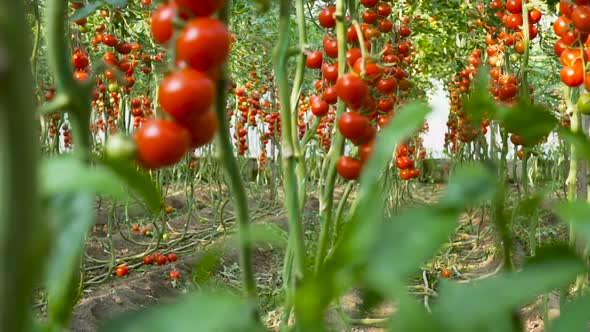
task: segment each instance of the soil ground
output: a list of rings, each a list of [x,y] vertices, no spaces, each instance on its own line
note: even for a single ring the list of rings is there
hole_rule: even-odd
[[[142,264],[141,259],[151,239],[129,230],[130,225],[121,221],[114,225],[112,240],[107,237],[108,217],[111,212],[117,220],[129,220],[146,226],[150,219],[139,206],[130,205],[127,212],[120,208],[114,209],[108,203],[100,202],[97,207],[97,222],[88,238],[86,257],[86,284],[80,300],[74,309],[71,330],[78,332],[96,331],[101,323],[122,314],[173,300],[176,296],[202,286],[201,280],[239,290],[240,284],[240,272],[237,253],[234,249],[227,250],[221,258],[220,264],[205,276],[199,275],[194,268],[200,266],[206,248],[232,235],[235,228],[232,204],[228,202],[225,206],[215,204],[210,187],[196,189],[195,204],[191,209],[191,214],[187,213],[186,198],[182,193],[169,194],[166,204],[175,208],[165,226],[170,239],[161,242],[159,253],[176,252],[180,260],[162,266]],[[468,282],[492,275],[498,271],[501,259],[488,218],[478,209],[463,214],[455,239],[441,250],[440,254],[423,266],[423,272],[408,289],[419,298],[435,301],[437,281],[443,268],[450,269],[458,282]],[[255,269],[266,325],[271,328],[277,327],[281,316],[282,249],[266,245],[255,250]],[[368,312],[362,311],[362,300],[358,292],[352,291],[341,298],[341,310],[349,317],[358,321],[364,319],[371,324],[346,326],[332,307],[326,317],[336,331],[385,331],[379,325],[380,319],[388,317],[396,311],[392,304],[384,304]],[[271,224],[287,231],[287,220],[280,198],[268,194],[263,197],[251,197],[249,204],[253,222],[260,224]],[[435,202],[442,189],[440,185],[430,184],[416,184],[412,191],[413,197],[401,205],[409,206]],[[547,209],[542,209],[539,233],[542,241],[565,236],[565,230]],[[306,235],[311,241],[317,236],[319,201],[311,193],[304,212]],[[542,305],[540,300],[523,308],[522,315],[526,322],[526,331],[543,332]],[[131,270],[125,278],[115,277],[108,268],[110,257],[110,240],[116,249],[116,257],[137,257],[126,261]],[[517,263],[527,256],[526,236],[517,236],[514,255]],[[558,296],[550,296],[550,317],[556,317],[558,313]],[[179,281],[170,281],[167,274],[174,269],[181,273],[182,277]],[[39,307],[41,316],[44,312],[41,294]],[[180,237],[186,226],[187,230],[184,240]],[[336,196],[342,195],[342,188],[338,188]]]

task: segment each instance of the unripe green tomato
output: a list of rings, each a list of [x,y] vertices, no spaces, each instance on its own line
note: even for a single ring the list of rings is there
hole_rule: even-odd
[[[514,63],[514,62],[518,62],[520,57],[516,54],[514,53],[510,55],[510,61]]]
[[[79,31],[82,33],[86,33],[90,31],[90,29],[87,25],[83,25],[79,27]]]
[[[162,236],[163,241],[164,240],[168,240],[170,237],[168,233],[164,233]]]
[[[116,134],[109,137],[107,141],[105,150],[108,157],[115,160],[128,161],[132,161],[136,153],[136,146],[131,138],[120,134]]]
[[[113,83],[109,84],[108,88],[110,92],[117,92],[119,88],[118,84],[116,83]]]
[[[581,94],[579,98],[577,103],[578,111],[583,114],[590,114],[590,94],[586,93],[588,94]]]

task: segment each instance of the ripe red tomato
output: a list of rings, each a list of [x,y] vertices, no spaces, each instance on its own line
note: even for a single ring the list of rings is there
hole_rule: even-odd
[[[392,9],[390,5],[386,3],[382,2],[380,3],[379,3],[377,7],[377,11],[380,16],[386,17],[390,15],[392,11]]]
[[[362,115],[357,112],[350,112],[350,111],[342,114],[338,122],[338,128],[341,134],[346,138],[352,141],[357,141],[361,140],[367,136],[370,129],[370,124],[368,119]]]
[[[139,229],[139,225],[135,224],[133,226],[132,224],[131,230],[134,232],[138,232],[140,228]]]
[[[213,14],[223,7],[225,0],[201,0],[197,1],[193,0],[174,0],[174,1],[178,7],[184,10],[188,10],[197,16],[209,16]]]
[[[362,145],[359,150],[359,154],[360,158],[363,163],[367,161],[370,157],[373,151],[374,145],[373,140]]]
[[[326,35],[323,40],[323,46],[327,56],[331,58],[337,58],[338,56],[338,45],[337,40],[328,35]]]
[[[390,20],[386,19],[383,19],[379,21],[379,30],[384,33],[388,33],[392,31],[393,29],[393,24]]]
[[[185,128],[178,124],[165,120],[146,120],[143,124],[134,134],[138,154],[137,158],[140,165],[149,169],[155,169],[172,165],[180,161],[189,148],[191,139],[190,134]]]
[[[154,262],[154,256],[150,255],[148,255],[143,258],[143,263],[146,265],[152,265]]]
[[[307,54],[306,65],[308,68],[313,69],[319,69],[322,67],[323,57],[323,53],[320,51],[312,51]]]
[[[406,25],[402,25],[401,27],[400,25],[399,32],[400,36],[404,37],[408,37],[410,36],[412,32],[410,28]]]
[[[160,104],[164,111],[177,121],[184,124],[189,122],[196,117],[209,111],[213,104],[215,97],[215,85],[208,75],[191,68],[187,68],[173,73],[165,77],[159,87],[159,92]]]
[[[585,52],[583,52],[579,49],[570,49],[568,48],[563,51],[560,57],[560,61],[563,66],[574,66],[576,62],[581,62],[583,56],[585,61],[588,61],[588,54]]]
[[[89,60],[87,55],[80,52],[77,52],[73,54],[72,58],[72,62],[75,68],[78,69],[85,69],[89,64]]]
[[[189,131],[191,135],[191,148],[198,148],[203,146],[211,142],[214,137],[218,127],[218,122],[216,114],[213,110],[210,110],[205,113],[199,115],[191,120],[186,126]]]
[[[178,258],[176,254],[174,253],[169,253],[167,257],[169,262],[173,262],[177,261]]]
[[[125,55],[130,53],[132,50],[132,43],[122,42],[118,44],[117,45],[115,49],[116,49],[118,53],[123,54]]]
[[[362,169],[362,165],[360,161],[354,158],[347,156],[341,156],[337,164],[337,172],[340,176],[346,180],[355,180],[359,178]]]
[[[357,76],[349,73],[339,78],[336,84],[336,88],[339,98],[343,101],[350,107],[355,110],[360,108],[369,94],[369,88],[367,84],[364,80]]]
[[[346,59],[349,66],[353,66],[355,64],[358,59],[362,57],[362,53],[360,49],[358,48],[350,48],[346,53]]]
[[[565,16],[561,16],[554,22],[553,27],[554,31],[557,36],[562,37],[564,36],[567,31],[571,28],[570,24],[572,23],[571,19]]]
[[[447,279],[451,277],[451,273],[450,270],[446,269],[444,269],[441,271],[441,275],[442,277]]]
[[[165,265],[167,262],[167,257],[165,255],[157,254],[157,256],[155,256],[155,260],[157,264],[161,266],[161,265]]]
[[[391,77],[387,78],[384,78],[380,79],[377,83],[377,90],[385,94],[387,94],[391,93],[395,91],[397,87],[397,81],[395,77]]]
[[[584,83],[585,78],[584,73],[584,67],[581,61],[575,63],[572,67],[569,66],[563,67],[560,73],[560,77],[563,83],[570,87],[575,87],[579,86]]]
[[[311,111],[314,115],[318,117],[322,117],[328,114],[329,108],[329,104],[319,96],[312,96],[310,99],[310,105]]]
[[[335,84],[331,86],[327,87],[322,94],[322,99],[328,103],[330,105],[336,104],[338,100],[338,96],[337,91]]]
[[[571,15],[572,21],[575,27],[582,32],[590,33],[590,6],[586,5],[578,5],[573,11]]]
[[[510,13],[514,14],[518,14],[522,13],[522,0],[508,0],[506,3],[506,8]]]
[[[141,4],[143,7],[147,7],[151,4],[151,0],[141,0]]]
[[[530,11],[529,12],[529,19],[531,24],[535,24],[539,23],[543,15],[541,11],[535,8],[534,8]]]
[[[360,0],[361,4],[366,7],[368,8],[376,6],[379,1],[380,0]]]
[[[173,270],[169,272],[169,278],[172,280],[179,280],[181,277],[180,273],[175,270]]]
[[[102,58],[106,64],[110,66],[117,67],[119,64],[119,60],[117,60],[117,56],[112,52],[106,52],[102,57]]]
[[[507,15],[505,18],[505,26],[509,28],[515,30],[519,29],[520,25],[521,27],[523,23],[523,18],[521,14],[510,14],[512,15]]]
[[[79,81],[86,81],[88,78],[88,73],[84,72],[86,71],[81,71],[79,70],[74,72],[74,78]]]
[[[412,179],[412,173],[410,169],[401,169],[400,172],[400,178],[405,181]]]
[[[382,73],[382,69],[373,61],[369,59],[364,59],[360,58],[353,64],[353,71],[358,75],[362,75],[362,65],[363,59],[365,62],[365,67],[364,78],[372,82],[376,81],[381,77]]]
[[[377,12],[372,10],[366,9],[368,10],[363,11],[362,15],[362,19],[365,23],[370,24],[377,22],[379,16]]]
[[[127,266],[123,265],[121,265],[117,267],[115,271],[117,276],[122,277],[126,276],[128,274],[128,270]]]
[[[324,8],[320,13],[319,16],[319,23],[322,27],[327,28],[334,28],[336,24],[336,20],[334,16],[337,9],[333,6],[332,6]]]
[[[325,63],[322,67],[322,73],[323,75],[325,80],[331,83],[335,83],[338,79],[339,70],[338,66],[338,62],[334,62],[336,63],[330,64]]]
[[[222,22],[217,19],[206,17],[192,19],[187,24],[179,36],[176,47],[176,60],[180,62],[185,62],[195,69],[201,71],[207,71],[213,67],[217,67],[225,62],[229,53],[231,41],[230,35],[225,26]]]
[[[118,38],[112,35],[107,35],[109,34],[102,36],[102,42],[106,45],[111,47],[115,47],[118,43]]]
[[[406,156],[401,156],[396,158],[396,167],[398,167],[400,169],[410,169],[414,168],[414,162],[410,157]]]

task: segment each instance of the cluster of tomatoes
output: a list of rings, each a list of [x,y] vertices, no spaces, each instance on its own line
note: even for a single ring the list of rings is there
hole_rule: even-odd
[[[469,143],[476,139],[480,133],[486,135],[489,124],[489,120],[483,120],[481,124],[481,131],[474,125],[468,113],[463,110],[463,97],[469,93],[473,78],[476,74],[482,63],[481,57],[482,55],[482,50],[474,50],[467,59],[467,65],[460,72],[456,74],[453,81],[449,81],[450,111],[447,123],[448,132],[445,135],[445,148],[449,148],[453,153],[457,152],[459,142],[464,143]]]
[[[168,262],[172,263],[178,261],[178,256],[174,253],[169,253],[168,255],[164,255],[160,253],[156,253],[152,255],[146,255],[143,259],[143,265],[152,265],[155,263],[161,266],[167,264]],[[126,264],[122,264],[117,266],[115,270],[115,274],[120,277],[128,276],[129,270]],[[181,274],[175,270],[171,270],[168,275],[171,280],[175,281],[181,279]]]
[[[396,158],[396,166],[400,171],[400,178],[403,180],[408,180],[418,178],[420,174],[419,170],[415,168],[415,164],[413,159],[409,156],[415,153],[412,148],[408,148],[407,144],[401,144],[397,147]]]
[[[175,61],[177,69],[165,77],[159,87],[160,106],[170,119],[155,119],[145,121],[134,135],[138,153],[137,162],[147,169],[155,169],[176,164],[189,150],[203,146],[211,141],[217,129],[217,119],[213,109],[215,98],[215,81],[218,77],[220,68],[228,57],[231,42],[229,33],[223,22],[211,16],[221,8],[224,2],[219,0],[196,1],[192,0],[175,0],[159,7],[152,16],[151,27],[154,40],[160,44],[165,45],[171,40],[175,30],[176,18],[182,21],[184,25],[177,38],[175,48],[176,57]]]
[[[265,118],[268,114],[265,109],[271,106],[270,101],[261,99],[263,95],[267,93],[268,89],[266,85],[262,86],[259,90],[254,90],[255,82],[247,82],[243,88],[233,88],[236,99],[238,114],[236,114],[236,129],[233,135],[235,145],[238,149],[238,155],[244,155],[249,148],[247,140],[248,132],[248,127],[257,127],[259,117]],[[269,128],[267,133],[268,137],[261,137],[262,145],[265,146],[268,144],[268,138],[274,135],[274,125],[276,118],[276,114],[274,119],[270,119]],[[257,77],[256,71],[252,71],[250,75],[253,79]],[[230,122],[233,115],[234,117],[234,111],[229,111]],[[266,149],[262,148],[261,153]],[[266,162],[264,157],[264,163]]]
[[[318,94],[310,97],[309,102],[311,112],[318,117],[334,116],[333,106],[339,99],[346,104],[347,110],[338,120],[337,125],[339,132],[354,145],[359,147],[359,157],[342,156],[337,163],[337,173],[346,180],[356,180],[360,175],[363,163],[369,158],[378,126],[383,127],[394,113],[394,104],[399,103],[399,95],[408,91],[411,86],[406,69],[411,63],[411,42],[407,39],[411,34],[407,18],[402,19],[397,26],[389,19],[392,9],[389,1],[369,0],[359,0],[363,8],[360,17],[364,23],[353,24],[352,19],[347,17],[347,26],[346,40],[349,45],[346,55],[346,65],[338,63],[338,42],[331,31],[336,25],[336,7],[328,6],[320,12],[318,20],[320,25],[328,30],[323,40],[323,50],[310,51],[307,55],[306,66],[311,69],[321,70],[322,80],[315,81]],[[325,133],[332,125],[329,118],[320,125],[317,131],[325,147],[329,146],[330,139]],[[381,52],[372,52],[373,56],[363,53],[363,49],[369,54],[373,45],[382,44]],[[339,69],[341,65],[347,66],[352,70],[339,78]]]
[[[554,23],[553,27],[556,34],[560,39],[556,43],[554,48],[556,55],[560,57],[560,61],[563,66],[560,75],[562,82],[569,87],[578,87],[584,85],[586,90],[590,90],[590,71],[588,71],[588,62],[590,59],[590,1],[586,0],[581,0],[571,1],[561,0],[559,8],[561,16]],[[578,102],[579,110],[584,113],[590,113],[590,98],[587,94],[583,93]]]
[[[175,253],[169,253],[168,255],[164,255],[160,253],[156,253],[152,255],[148,255],[144,256],[143,261],[144,265],[152,265],[155,263],[158,265],[164,265],[168,263],[169,262],[171,263],[177,261],[178,257]]]
[[[523,9],[524,4],[522,0],[508,0],[505,4],[500,1],[493,1],[490,5],[491,9],[496,11],[494,15],[502,21],[503,26],[500,30],[493,26],[488,27],[488,33],[486,37],[488,60],[491,67],[490,74],[493,84],[490,91],[496,100],[509,104],[514,101],[518,94],[520,80],[514,75],[505,73],[503,66],[507,52],[507,47],[512,47],[514,51],[510,59],[514,62],[518,62],[518,54],[524,54],[526,45],[524,28]],[[538,29],[536,25],[539,23],[542,17],[542,12],[535,8],[526,11],[528,14],[528,34],[529,40],[534,40],[538,34]]]

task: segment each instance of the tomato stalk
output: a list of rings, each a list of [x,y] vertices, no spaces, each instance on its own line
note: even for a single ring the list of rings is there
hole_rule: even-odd
[[[47,3],[47,27],[48,63],[49,67],[55,78],[57,90],[59,93],[55,99],[62,98],[73,128],[72,132],[76,146],[75,152],[86,160],[89,149],[91,136],[89,127],[91,111],[90,98],[92,86],[92,80],[90,77],[87,82],[81,83],[76,80],[73,75],[73,71],[70,65],[69,46],[67,37],[68,31],[66,22],[67,18],[67,3],[59,0],[49,0]]]
[[[240,263],[242,271],[242,276],[247,297],[255,304],[257,304],[257,292],[253,266],[251,232],[249,224],[249,213],[246,194],[243,181],[240,175],[238,165],[233,150],[226,110],[226,96],[227,86],[226,65],[222,66],[220,78],[217,84],[216,113],[219,125],[216,144],[220,161],[225,171],[229,186],[230,191],[236,205],[236,215],[239,226],[239,231]],[[227,23],[227,4],[219,11],[219,19]],[[258,318],[257,310],[253,314]]]
[[[289,32],[291,22],[290,18],[291,0],[282,0],[280,4],[279,31],[278,43],[275,50],[275,59],[276,73],[279,91],[279,98],[281,102],[281,114],[283,134],[281,136],[282,143],[281,154],[285,193],[285,202],[289,220],[290,238],[289,243],[294,251],[294,265],[295,281],[300,280],[305,275],[305,246],[301,221],[301,217],[299,191],[296,172],[297,164],[293,130],[298,138],[296,125],[297,115],[292,116],[290,90],[288,76]]]
[[[299,185],[298,191],[300,208],[304,206],[306,194],[306,187],[307,180],[305,162],[305,145],[299,143],[299,137],[298,114],[297,107],[302,88],[306,65],[306,55],[304,51],[307,46],[307,36],[305,12],[303,0],[296,0],[295,5],[301,53],[297,57],[297,67],[295,73],[295,79],[291,94],[291,104],[293,108],[291,112],[293,143],[296,160],[296,173]],[[305,140],[300,141],[305,143]]]
[[[321,185],[320,192],[320,214],[321,228],[318,249],[316,254],[315,269],[315,273],[318,273],[326,255],[333,221],[332,217],[334,189],[337,175],[336,166],[339,157],[343,154],[344,148],[345,140],[335,126],[333,143],[323,163],[321,173],[322,178],[320,181]],[[342,77],[346,71],[346,49],[347,45],[345,20],[346,4],[346,0],[337,0],[335,13],[336,25],[335,29],[337,37],[338,49],[339,77]],[[341,115],[345,112],[346,106],[342,100],[338,100],[335,124],[337,123]]]
[[[0,157],[1,161],[0,166],[0,254],[3,258],[0,266],[0,331],[31,331],[31,321],[32,291],[43,269],[47,251],[47,224],[41,214],[41,202],[39,197],[38,174],[39,143],[34,108],[30,56],[31,49],[24,3],[20,1],[0,0]]]

